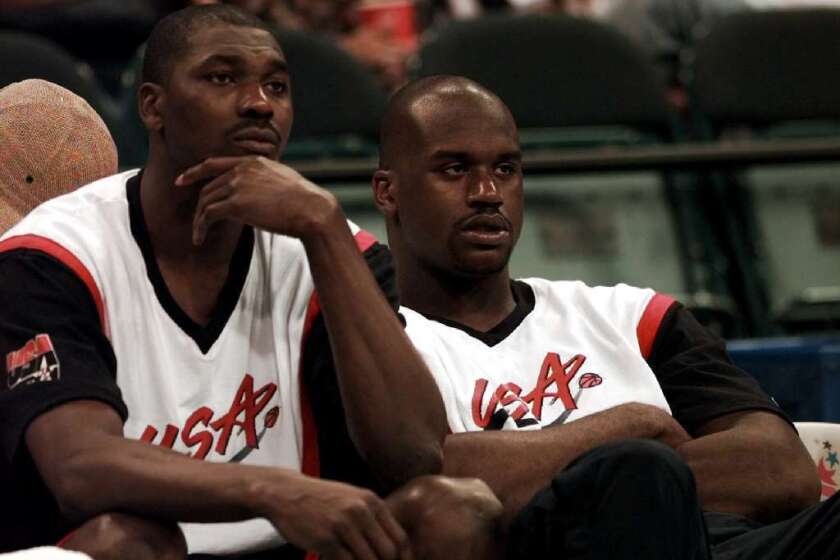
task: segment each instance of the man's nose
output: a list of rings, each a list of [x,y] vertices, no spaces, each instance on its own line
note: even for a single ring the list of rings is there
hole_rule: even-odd
[[[263,88],[262,84],[255,82],[251,82],[241,85],[242,89],[239,100],[239,113],[244,116],[264,118],[270,118],[273,114],[274,110],[268,96]]]
[[[469,193],[469,202],[472,204],[478,204],[501,205],[503,201],[495,178],[491,172],[481,170],[476,172],[474,179],[471,182]]]

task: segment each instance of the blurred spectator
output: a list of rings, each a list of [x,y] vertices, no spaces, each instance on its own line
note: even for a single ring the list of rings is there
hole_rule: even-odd
[[[520,11],[538,11],[556,9],[559,3],[552,0],[435,0],[439,10],[445,11],[451,18],[460,19],[475,17],[491,11],[499,10]]]
[[[840,0],[746,0],[749,5],[757,9],[786,8],[835,7],[840,7]]]
[[[0,235],[35,207],[45,201],[100,178],[117,172],[117,151],[113,140],[104,122],[88,103],[70,91],[45,80],[26,80],[0,88]]]
[[[513,12],[548,12],[562,10],[567,3],[588,3],[590,0],[417,0],[419,26],[424,29],[443,24],[447,21],[454,19],[468,19],[478,17],[485,14],[504,11]]]

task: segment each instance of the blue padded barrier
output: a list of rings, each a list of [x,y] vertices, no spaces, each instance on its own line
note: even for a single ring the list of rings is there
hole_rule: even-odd
[[[734,363],[752,374],[762,386],[795,421],[809,421],[840,422],[840,336],[830,336],[739,340],[728,342],[728,350]]]

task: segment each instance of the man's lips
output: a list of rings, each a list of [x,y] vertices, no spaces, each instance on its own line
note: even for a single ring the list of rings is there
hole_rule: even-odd
[[[474,243],[485,245],[497,245],[509,241],[511,228],[509,221],[501,214],[478,214],[463,221],[460,225],[460,234],[466,239]]]
[[[264,128],[248,128],[237,132],[231,137],[234,143],[246,150],[264,155],[273,155],[278,149],[280,142],[279,135],[270,129]]]
[[[279,144],[279,136],[275,131],[270,128],[253,127],[249,127],[240,130],[233,134],[232,136],[234,140],[250,140],[276,144]]]

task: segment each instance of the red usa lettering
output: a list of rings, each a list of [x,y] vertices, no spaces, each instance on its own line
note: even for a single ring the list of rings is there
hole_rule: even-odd
[[[27,341],[21,349],[8,353],[6,357],[6,371],[11,372],[15,369],[26,365],[32,361],[37,357],[53,350],[53,346],[48,334],[38,334],[34,339]]]
[[[579,353],[564,363],[557,353],[550,352],[544,357],[534,389],[522,396],[522,389],[514,383],[502,383],[493,392],[485,407],[484,403],[489,381],[482,378],[476,380],[472,401],[472,417],[477,426],[484,429],[489,426],[494,415],[500,406],[512,411],[509,416],[515,421],[521,420],[529,411],[537,420],[541,420],[545,398],[551,398],[549,405],[554,404],[559,398],[565,410],[570,411],[577,409],[577,400],[583,389],[600,385],[602,381],[601,375],[593,373],[585,373],[578,380],[579,389],[575,395],[571,393],[570,384],[577,374],[587,358]],[[518,406],[509,406],[518,402]]]
[[[235,395],[228,411],[214,421],[215,412],[209,407],[203,406],[197,409],[187,418],[182,428],[170,424],[166,427],[158,445],[169,448],[173,447],[180,433],[182,443],[189,449],[194,450],[191,456],[203,460],[212,449],[219,455],[225,455],[234,429],[239,427],[239,433],[245,433],[246,451],[237,453],[233,460],[241,461],[250,451],[259,447],[259,442],[266,430],[273,428],[280,410],[276,405],[265,415],[261,432],[257,433],[257,419],[276,393],[278,386],[274,383],[269,383],[254,391],[254,378],[250,374],[246,374]],[[154,443],[159,433],[158,428],[148,425],[139,439],[143,442]]]

